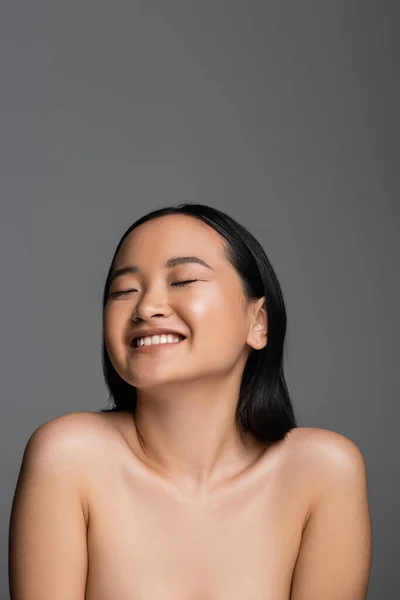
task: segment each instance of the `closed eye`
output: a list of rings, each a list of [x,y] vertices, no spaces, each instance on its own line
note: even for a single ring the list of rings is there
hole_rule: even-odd
[[[139,291],[135,289],[127,289],[129,290],[124,290],[112,293],[109,296],[110,298],[128,294],[129,293]],[[197,281],[199,280],[184,280],[186,281],[181,281],[172,283],[171,285],[174,285],[178,287],[183,287],[193,282]]]
[[[124,290],[112,293],[108,296],[111,298],[112,297],[116,297],[122,295],[130,293],[128,292],[134,292],[138,290],[134,289],[127,289],[129,290]]]
[[[171,285],[176,285],[174,286],[182,287],[190,283],[197,281],[198,280],[188,280],[184,281],[181,281],[172,283]]]

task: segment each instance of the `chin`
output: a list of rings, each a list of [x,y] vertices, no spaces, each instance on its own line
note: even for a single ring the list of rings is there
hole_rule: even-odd
[[[144,376],[139,378],[135,378],[130,384],[136,387],[137,390],[159,390],[171,388],[175,385],[181,392],[182,386],[188,383],[188,378],[177,375],[178,376],[162,376],[161,373],[158,377],[156,373],[152,372],[148,377]]]

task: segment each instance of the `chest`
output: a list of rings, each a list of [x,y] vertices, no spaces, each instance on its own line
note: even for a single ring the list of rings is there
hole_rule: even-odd
[[[202,499],[188,496],[185,500],[170,494],[150,481],[115,471],[98,480],[91,509],[88,532],[89,567],[86,600],[241,600],[288,600],[293,570],[300,544],[305,505],[301,492],[295,497],[289,483],[276,477],[268,479],[258,478],[225,493]]]

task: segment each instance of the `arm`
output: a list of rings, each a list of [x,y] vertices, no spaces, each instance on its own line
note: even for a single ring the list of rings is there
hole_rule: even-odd
[[[372,549],[371,528],[367,489],[366,467],[363,457],[357,446],[346,437],[327,430],[320,430],[315,437],[314,451],[317,455],[318,466],[316,470],[319,482],[319,494],[311,511],[303,533],[301,544],[292,580],[291,600],[365,600],[368,586]]]
[[[12,506],[9,533],[9,583],[11,600],[84,600],[88,564],[86,538],[86,509],[82,497],[82,458],[79,454],[83,446],[77,438],[76,427],[73,414],[57,418],[42,425],[31,435],[26,445]]]

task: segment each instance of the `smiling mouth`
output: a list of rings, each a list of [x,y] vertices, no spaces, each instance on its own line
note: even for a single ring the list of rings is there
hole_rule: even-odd
[[[134,338],[130,346],[135,349],[149,349],[155,347],[170,346],[178,343],[186,339],[185,336],[178,334],[162,334],[158,335]]]

